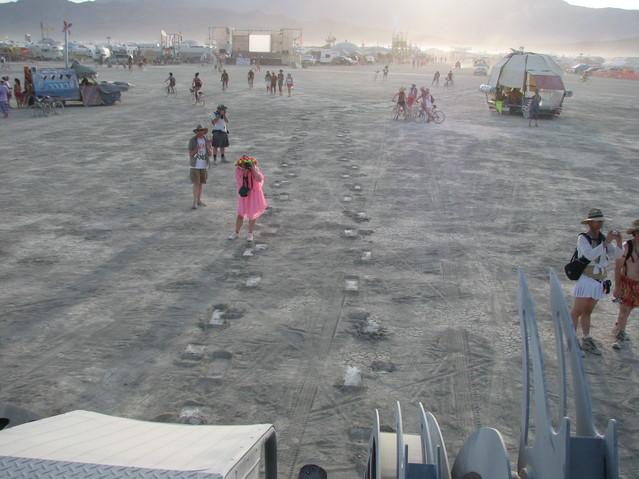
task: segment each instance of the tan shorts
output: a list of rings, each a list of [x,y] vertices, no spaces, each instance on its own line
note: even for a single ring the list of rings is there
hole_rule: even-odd
[[[191,183],[196,184],[206,184],[208,175],[208,169],[190,168],[190,177]]]

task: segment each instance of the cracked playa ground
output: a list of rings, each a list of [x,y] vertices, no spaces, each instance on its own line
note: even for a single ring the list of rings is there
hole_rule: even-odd
[[[387,82],[374,81],[374,67],[292,69],[295,85],[292,98],[265,95],[265,88],[247,89],[245,68],[230,66],[230,89],[222,94],[218,77],[198,66],[170,66],[178,80],[178,97],[166,99],[161,89],[170,67],[150,67],[147,71],[100,70],[100,79],[129,81],[136,86],[112,107],[68,107],[58,117],[35,119],[16,109],[1,125],[0,160],[0,255],[3,265],[0,274],[0,399],[47,416],[80,408],[140,419],[215,424],[274,423],[278,431],[280,477],[294,477],[303,463],[321,464],[333,479],[362,476],[374,408],[379,408],[383,426],[393,425],[395,401],[403,403],[405,433],[418,433],[417,404],[421,401],[439,420],[451,463],[466,437],[482,425],[502,432],[515,468],[521,403],[520,338],[516,301],[516,267],[524,266],[535,302],[546,353],[551,400],[556,400],[552,326],[548,317],[548,269],[560,270],[572,253],[582,219],[590,207],[602,207],[614,227],[624,231],[639,214],[631,199],[636,191],[639,142],[636,127],[638,93],[635,83],[596,78],[585,86],[569,75],[565,80],[576,94],[565,102],[562,117],[530,129],[522,118],[490,114],[477,87],[482,80],[466,69],[457,73],[455,89],[434,88],[433,94],[447,121],[440,125],[390,121],[391,99],[400,86],[428,85],[435,68],[393,67]],[[202,197],[209,205],[192,212],[185,146],[197,123],[207,124],[211,109],[220,102],[229,106],[230,159],[249,153],[260,161],[269,209],[258,221],[254,243],[227,240],[235,219],[236,191],[231,164],[213,166]],[[616,306],[603,299],[593,315],[593,336],[603,344],[604,356],[585,358],[598,428],[603,431],[609,417],[619,420],[621,477],[635,477],[639,471],[637,384],[639,365],[633,344],[617,353],[610,349]],[[195,70],[203,77],[207,107],[191,106],[185,91]],[[349,366],[361,371],[361,385],[345,386],[342,380]],[[639,338],[631,316],[629,335]]]

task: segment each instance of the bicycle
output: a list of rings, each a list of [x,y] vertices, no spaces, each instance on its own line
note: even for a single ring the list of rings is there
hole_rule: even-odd
[[[439,124],[443,123],[445,119],[445,114],[441,111],[436,109],[438,108],[434,104],[433,107],[426,111],[420,106],[417,110],[414,120],[416,122],[423,122],[427,120]]]
[[[190,89],[191,95],[191,100],[193,105],[201,106],[205,106],[205,96],[203,91],[199,90],[197,92],[192,89]]]
[[[176,90],[175,86],[169,85],[165,87],[164,86],[164,90],[165,94],[167,97],[172,95],[172,96],[176,97],[177,95],[177,88]]]
[[[46,117],[50,116],[51,114],[55,114],[55,109],[53,105],[47,100],[43,97],[33,96],[29,98],[33,103],[29,106],[29,110],[34,118],[35,117],[43,116]]]
[[[407,117],[406,106],[400,106],[399,104],[395,104],[391,111],[391,119],[396,120],[398,120],[400,115],[403,116],[404,121]]]
[[[65,107],[64,101],[62,97],[53,96],[55,97],[46,96],[43,101],[50,104],[53,108],[53,112],[56,116],[58,113],[59,115],[58,110],[63,110]]]

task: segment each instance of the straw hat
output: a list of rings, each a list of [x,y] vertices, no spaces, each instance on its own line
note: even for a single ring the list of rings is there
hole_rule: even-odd
[[[203,125],[199,123],[193,131],[195,133],[199,132],[197,131],[202,131],[206,134],[208,132],[208,128],[203,127]]]
[[[627,234],[633,234],[633,232],[638,231],[639,231],[639,219],[638,219],[634,221],[633,220],[632,227],[627,230]]]
[[[592,221],[610,221],[610,218],[605,218],[601,209],[593,208],[589,210],[588,214],[588,218],[582,221],[581,220],[581,224],[587,224]]]

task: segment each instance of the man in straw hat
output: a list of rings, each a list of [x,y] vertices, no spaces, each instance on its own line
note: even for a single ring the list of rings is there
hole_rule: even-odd
[[[621,258],[623,251],[621,247],[621,236],[619,232],[611,229],[605,237],[601,232],[605,221],[610,220],[605,217],[600,209],[593,208],[589,211],[588,217],[580,223],[588,226],[588,232],[579,234],[577,245],[578,257],[586,257],[590,262],[575,285],[572,294],[574,300],[571,315],[575,329],[580,322],[583,335],[580,341],[580,346],[582,350],[598,355],[602,354],[590,334],[590,317],[599,299],[603,298],[605,294],[609,292],[610,283],[607,278],[608,257],[615,259]],[[613,239],[618,245],[612,244]]]
[[[632,309],[639,306],[639,220],[638,218],[626,232],[633,237],[624,243],[623,250],[623,256],[615,262],[615,286],[613,294],[619,301],[619,311],[615,331],[615,340],[612,346],[615,349],[621,349],[623,342],[629,339],[625,331],[628,317]]]
[[[193,188],[193,202],[192,209],[197,209],[198,206],[207,206],[201,199],[203,184],[207,183],[208,170],[212,153],[211,142],[205,135],[208,131],[208,128],[205,128],[199,123],[193,131],[196,135],[189,140],[188,147],[189,156],[190,178]]]

